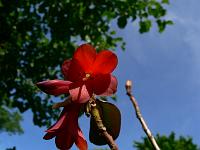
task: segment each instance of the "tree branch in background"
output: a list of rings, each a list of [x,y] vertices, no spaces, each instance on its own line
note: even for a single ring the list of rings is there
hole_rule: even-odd
[[[103,124],[100,114],[100,113],[97,107],[96,106],[95,98],[93,97],[92,97],[89,102],[91,106],[90,112],[91,116],[95,121],[97,125],[98,130],[100,135],[104,137],[111,150],[118,150],[118,147],[113,139],[113,137],[107,132],[106,128]]]
[[[136,100],[134,96],[132,95],[131,90],[132,86],[132,82],[131,80],[127,80],[125,87],[126,87],[127,94],[129,97],[135,109],[136,115],[140,122],[144,131],[148,137],[148,138],[153,146],[155,150],[160,150],[160,149],[153,135],[147,125],[140,111],[140,109]]]

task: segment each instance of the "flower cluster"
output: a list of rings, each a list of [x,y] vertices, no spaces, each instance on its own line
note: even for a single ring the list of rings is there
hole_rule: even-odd
[[[59,79],[43,81],[36,84],[43,91],[48,94],[54,95],[56,96],[62,94],[68,93],[72,102],[64,108],[57,122],[51,127],[47,131],[47,133],[44,137],[44,139],[50,139],[56,137],[55,141],[58,148],[62,150],[68,149],[75,143],[79,149],[83,150],[87,150],[87,143],[78,124],[78,116],[81,106],[85,103],[94,95],[109,96],[116,92],[117,88],[117,79],[111,74],[116,67],[118,62],[117,56],[112,52],[108,50],[103,50],[98,53],[96,51],[90,44],[84,44],[77,48],[74,54],[72,59],[64,61],[62,65],[62,71],[65,80],[57,80]]]

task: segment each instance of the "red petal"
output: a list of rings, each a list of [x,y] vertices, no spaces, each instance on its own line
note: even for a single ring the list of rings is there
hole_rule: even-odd
[[[117,84],[118,86],[117,78],[116,77],[111,75],[111,81],[109,86],[105,92],[98,95],[105,96],[109,96],[113,94],[117,91]]]
[[[112,72],[116,67],[118,63],[118,60],[116,55],[112,52],[108,50],[104,50],[99,53],[98,54],[96,57],[96,59],[92,67],[92,72],[95,74],[108,74]]]
[[[61,114],[57,122],[53,125],[47,130],[45,131],[47,132],[43,138],[43,139],[48,140],[54,137],[59,133],[59,129],[61,129],[63,125],[65,125],[66,124],[67,110],[65,107]]]
[[[67,80],[68,80],[69,73],[69,69],[71,64],[71,59],[67,60],[65,60],[62,65],[62,69],[61,67],[62,71],[63,75],[64,75],[64,79]]]
[[[91,45],[87,44],[84,44],[79,47],[77,49],[74,54],[73,59],[76,59],[79,63],[85,72],[89,72],[90,70],[90,68],[93,64],[95,60],[96,56],[96,50]]]
[[[49,139],[55,136],[56,136],[56,141],[55,139],[56,145],[57,147],[62,150],[70,149],[74,142],[76,142],[78,147],[80,147],[85,148],[87,145],[87,143],[83,135],[81,130],[78,125],[78,116],[80,109],[80,107],[81,105],[74,103],[73,103],[64,108],[64,109],[57,123],[55,124],[46,131],[48,132],[44,137],[44,139]],[[85,150],[84,148],[83,150]]]
[[[45,134],[43,138],[43,139],[48,140],[53,138],[57,135],[55,133],[51,133],[49,132]]]
[[[72,59],[70,63],[70,66],[68,71],[67,72],[68,75],[66,76],[68,80],[73,82],[82,81],[82,77],[86,74],[85,73],[82,68],[80,64],[76,59]]]
[[[70,88],[69,92],[72,98],[72,102],[73,101],[77,103],[84,103],[88,101],[92,95],[93,93],[90,87],[88,85],[87,88],[85,84],[77,83],[75,84],[74,82],[70,87]]]
[[[57,122],[46,131],[47,132],[43,138],[43,139],[48,140],[56,136],[56,135],[58,131],[64,123],[64,122],[66,118],[66,114],[62,115],[61,113],[61,115]]]
[[[92,84],[93,90],[96,95],[99,95],[103,93],[108,89],[111,82],[111,74],[99,74],[97,75],[93,78],[95,79],[88,81],[92,83],[89,84]]]
[[[73,82],[68,81],[58,80],[46,80],[48,81],[39,82],[36,84],[38,87],[39,88],[44,92],[48,94],[54,95],[56,96],[62,94],[68,93],[69,91],[69,85]]]
[[[86,141],[81,130],[79,130],[78,133],[78,135],[76,139],[75,143],[80,150],[88,150],[88,146]]]
[[[81,132],[81,131],[78,125],[78,117],[81,105],[73,103],[72,102],[71,106],[65,110],[69,112],[66,114],[65,115],[67,116],[61,128],[58,130],[59,132],[56,137],[56,145],[59,149],[63,150],[70,149],[71,147],[78,137],[78,133]]]
[[[63,131],[59,133],[56,137],[55,142],[58,149],[63,150],[67,150],[71,148],[74,142],[74,137],[70,134],[69,134],[67,130],[61,130]]]

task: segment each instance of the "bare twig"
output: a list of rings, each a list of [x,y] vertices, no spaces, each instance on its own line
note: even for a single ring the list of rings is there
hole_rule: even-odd
[[[91,98],[89,102],[90,102],[91,106],[90,112],[91,116],[95,121],[98,128],[99,134],[104,137],[111,150],[118,150],[118,147],[110,134],[106,131],[106,127],[104,126],[101,118],[100,113],[97,107],[96,106],[95,98],[93,98],[95,97]]]
[[[148,137],[151,143],[155,150],[160,150],[160,149],[153,135],[147,125],[140,111],[140,109],[136,100],[134,96],[132,95],[131,90],[132,86],[132,82],[129,80],[127,80],[126,84],[125,88],[126,87],[127,94],[129,97],[135,109],[136,115],[140,122],[144,131]]]

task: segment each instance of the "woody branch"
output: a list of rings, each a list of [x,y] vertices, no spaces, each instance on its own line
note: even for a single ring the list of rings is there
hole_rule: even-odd
[[[97,107],[96,106],[95,98],[93,97],[92,97],[89,102],[90,102],[91,106],[90,112],[91,116],[95,121],[97,125],[98,130],[100,135],[103,136],[109,146],[111,150],[118,150],[118,147],[113,139],[113,137],[107,132],[106,128],[103,124],[100,114],[100,113]]]
[[[147,125],[143,117],[142,116],[139,106],[134,96],[132,95],[131,90],[132,86],[132,82],[129,80],[127,80],[126,84],[125,88],[126,87],[127,94],[129,97],[135,109],[136,116],[140,122],[144,131],[148,137],[148,138],[150,141],[155,150],[160,150],[160,149],[153,135]]]

